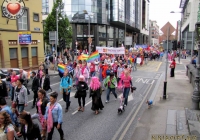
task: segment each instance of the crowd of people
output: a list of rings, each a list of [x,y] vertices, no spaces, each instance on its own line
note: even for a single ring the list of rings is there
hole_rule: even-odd
[[[46,60],[40,64],[38,71],[33,71],[31,75],[32,81],[31,89],[33,93],[33,101],[32,108],[36,108],[36,114],[31,114],[24,109],[28,104],[28,95],[31,93],[27,87],[27,76],[23,74],[23,70],[20,70],[20,75],[16,75],[16,72],[11,69],[8,70],[9,73],[6,79],[6,83],[0,79],[0,91],[1,95],[0,100],[0,139],[2,136],[6,140],[12,140],[15,138],[23,136],[25,140],[36,140],[34,139],[43,140],[52,140],[52,135],[56,127],[60,135],[60,139],[64,140],[64,133],[62,129],[63,123],[63,110],[61,105],[57,102],[58,92],[53,92],[47,97],[47,91],[51,90],[50,83],[50,78],[48,74],[48,60]],[[84,112],[85,108],[85,101],[87,94],[88,89],[89,91],[89,96],[92,100],[91,109],[97,116],[104,107],[101,97],[102,93],[106,90],[106,103],[109,103],[110,99],[110,92],[114,95],[116,101],[118,97],[117,92],[122,93],[123,103],[124,107],[128,105],[128,101],[129,91],[133,92],[134,89],[131,76],[131,72],[136,71],[139,64],[141,66],[148,63],[148,61],[162,60],[164,52],[160,51],[150,51],[144,50],[142,51],[135,51],[127,52],[125,55],[101,54],[99,59],[89,63],[85,60],[73,61],[69,54],[68,60],[60,59],[57,64],[65,64],[66,66],[64,73],[59,71],[60,79],[60,92],[63,97],[63,101],[66,102],[65,111],[67,113],[71,104],[70,95],[73,88],[75,89],[75,95],[74,97],[78,99],[78,111]],[[8,107],[6,100],[7,96],[11,96],[12,106]],[[41,129],[40,131],[38,124],[31,120],[36,118],[40,121]],[[175,69],[175,62],[169,66],[171,69]],[[73,71],[68,71],[67,66],[73,67]],[[172,77],[174,76],[172,71]],[[66,55],[68,56],[67,50]]]

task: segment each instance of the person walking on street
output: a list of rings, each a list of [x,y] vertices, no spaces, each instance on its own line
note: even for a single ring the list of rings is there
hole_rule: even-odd
[[[170,77],[174,77],[175,75],[174,70],[175,72],[176,63],[174,58],[172,62],[170,65],[171,70],[170,73]]]
[[[101,88],[101,84],[98,78],[97,77],[93,77],[91,78],[90,87],[90,93],[89,97],[92,97],[92,105],[91,110],[92,108],[93,112],[94,110],[96,115],[99,114],[99,110],[102,110],[104,108],[101,98],[102,91]]]
[[[107,90],[106,103],[108,103],[110,99],[110,92],[112,92],[115,97],[115,100],[117,100],[117,95],[115,91],[115,89],[117,85],[117,81],[116,77],[115,77],[113,72],[111,72],[109,76],[108,75],[106,79],[105,80],[105,84],[104,82],[105,86],[106,88],[107,86]]]
[[[125,97],[124,105],[127,106],[128,102],[128,98],[130,90],[130,89],[132,86],[132,82],[131,77],[128,71],[125,71],[124,74],[121,79],[122,84],[124,89],[123,94],[124,99]]]
[[[36,109],[37,109],[37,113],[39,116],[39,121],[41,125],[42,130],[41,135],[42,133],[42,140],[46,140],[46,134],[47,126],[45,125],[45,121],[44,117],[46,109],[46,107],[49,101],[48,100],[46,96],[46,94],[45,90],[41,89],[38,91],[38,99]]]
[[[68,112],[68,108],[69,108],[71,102],[70,99],[70,95],[72,84],[72,79],[68,73],[68,70],[65,70],[63,77],[61,78],[60,87],[61,93],[63,93],[63,99],[66,103],[66,107],[65,112]]]
[[[47,105],[45,114],[44,119],[45,117],[45,124],[47,125],[47,129],[48,135],[47,140],[52,140],[52,136],[54,131],[54,127],[56,127],[60,135],[60,140],[64,140],[64,133],[62,129],[63,117],[62,111],[62,107],[57,101],[58,93],[54,92],[50,94],[50,101]]]
[[[31,118],[31,116],[29,112],[24,111],[20,114],[19,118],[20,118],[21,127],[21,131],[16,134],[19,136],[23,136],[24,140],[42,140],[39,127],[38,124],[34,123],[33,122]]]
[[[0,79],[0,97],[3,97],[4,98],[8,96],[7,87],[5,82],[1,80],[1,76]]]
[[[33,80],[32,84],[32,88],[31,88],[34,94],[33,99],[33,104],[32,108],[36,107],[35,106],[36,100],[38,98],[38,94],[37,93],[40,86],[39,81],[39,80],[36,75],[36,72],[32,72],[32,76]]]
[[[14,92],[15,94],[14,88],[18,79],[20,78],[17,76],[15,71],[13,71],[11,77],[11,82],[12,86],[11,93],[11,101],[13,101],[14,97]]]
[[[40,79],[40,88],[45,89],[43,90],[48,91],[50,88],[52,90],[50,86],[50,80],[48,75],[46,75],[45,71],[42,71],[41,75],[42,73],[42,77]]]
[[[23,84],[24,80],[22,79],[18,79],[20,80],[17,80],[15,89],[14,90],[14,99],[13,101],[16,106],[17,106],[19,114],[20,113],[21,113],[28,104],[28,99],[27,90],[25,86]]]
[[[88,86],[86,82],[85,83],[85,79],[83,75],[82,74],[79,78],[79,81],[77,85],[77,90],[78,102],[79,106],[78,111],[80,111],[84,112],[85,101],[86,95],[86,90],[88,90]],[[82,100],[82,107],[81,104],[81,98]]]

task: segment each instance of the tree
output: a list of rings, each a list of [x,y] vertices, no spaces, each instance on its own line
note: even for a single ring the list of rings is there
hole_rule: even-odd
[[[62,39],[66,40],[66,45],[69,46],[69,45],[72,41],[72,28],[70,24],[66,14],[62,11],[64,11],[64,2],[63,4],[62,0],[56,0],[52,9],[52,12],[50,13],[45,21],[44,28],[44,39],[47,44],[49,44],[49,31],[56,31],[56,10],[58,7],[58,42]]]

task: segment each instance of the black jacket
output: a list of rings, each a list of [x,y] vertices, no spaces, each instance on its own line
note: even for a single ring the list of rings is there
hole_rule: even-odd
[[[31,129],[29,125],[28,128],[27,133],[25,133],[25,125],[22,125],[21,128],[21,133],[24,139],[25,140],[35,140],[37,137],[38,140],[42,140],[39,127],[38,124],[33,124],[33,126]]]
[[[32,90],[33,92],[37,92],[39,87],[40,87],[39,83],[39,79],[35,76],[32,83]]]
[[[79,97],[86,97],[86,90],[88,90],[88,86],[86,82],[79,81],[77,85],[78,98]]]
[[[7,97],[8,96],[6,83],[4,81],[0,81],[0,97]]]
[[[41,109],[42,115],[45,115],[46,107],[49,101],[48,100],[45,96],[43,100],[42,99]],[[38,114],[38,106],[36,106],[37,112]]]
[[[40,87],[46,91],[49,91],[47,90],[51,89],[50,84],[50,80],[48,76],[46,74],[43,85],[42,84],[42,78],[40,78]],[[42,86],[43,86],[43,87],[42,88]]]

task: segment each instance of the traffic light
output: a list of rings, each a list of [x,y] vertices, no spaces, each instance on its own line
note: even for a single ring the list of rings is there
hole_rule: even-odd
[[[182,40],[182,44],[181,49],[185,48],[184,47],[184,42],[185,44],[184,40]]]
[[[179,40],[177,48],[180,48],[180,42]]]

